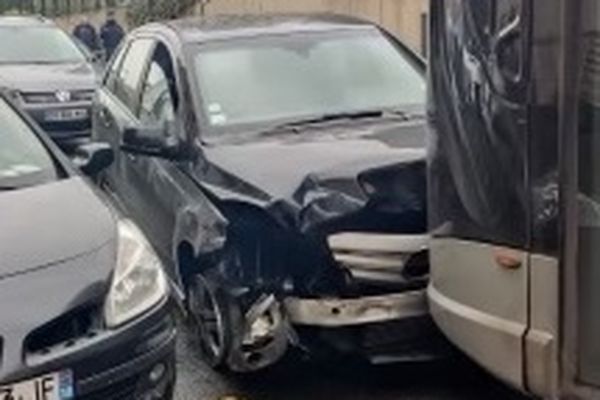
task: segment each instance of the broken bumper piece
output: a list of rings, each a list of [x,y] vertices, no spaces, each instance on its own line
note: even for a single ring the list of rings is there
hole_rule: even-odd
[[[388,285],[393,284],[407,285],[423,283],[427,278],[429,271],[428,249],[430,236],[423,234],[419,235],[401,234],[383,234],[356,232],[345,232],[329,236],[327,241],[337,263],[348,271],[353,280],[360,282],[368,282],[372,284]]]
[[[446,357],[450,354],[450,348],[433,323],[429,314],[424,289],[404,293],[348,299],[311,299],[289,298],[284,301],[284,307],[290,322],[298,333],[302,346],[312,353],[335,354],[361,358],[373,364],[428,361]]]
[[[291,323],[297,325],[328,327],[332,328],[336,327],[353,326],[398,320],[428,315],[425,289],[397,294],[393,294],[346,299],[337,298],[319,299],[305,299],[294,297],[287,298],[284,302],[284,307]]]

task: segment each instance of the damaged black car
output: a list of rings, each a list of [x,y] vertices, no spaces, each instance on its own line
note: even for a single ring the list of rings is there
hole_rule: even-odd
[[[131,32],[106,72],[95,116],[96,138],[111,142],[117,152],[116,161],[99,182],[115,195],[141,227],[170,266],[171,278],[177,282],[206,359],[213,366],[240,372],[254,371],[277,362],[290,346],[314,352],[359,355],[373,362],[429,359],[437,353],[438,338],[429,317],[425,297],[429,267],[425,201],[425,65],[421,59],[385,31],[371,24],[341,16],[225,16],[199,20],[190,19],[148,25]]]
[[[171,314],[172,304],[169,294],[169,284],[160,260],[135,224],[124,218],[103,200],[104,195],[87,181],[30,118],[17,110],[0,90],[0,400],[138,399],[171,400],[174,385],[175,327]],[[81,172],[94,176],[112,161],[112,151],[107,144],[88,143],[78,148],[75,161]]]

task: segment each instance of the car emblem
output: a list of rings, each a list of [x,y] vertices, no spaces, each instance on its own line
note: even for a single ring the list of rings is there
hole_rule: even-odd
[[[63,103],[71,100],[71,93],[68,91],[62,91],[63,90],[55,92],[55,95],[58,101]]]

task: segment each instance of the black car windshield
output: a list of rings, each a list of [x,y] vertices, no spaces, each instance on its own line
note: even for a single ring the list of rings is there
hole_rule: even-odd
[[[312,33],[236,39],[196,46],[194,56],[195,74],[202,100],[202,110],[212,130],[225,131],[237,125],[260,124],[290,121],[325,115],[384,109],[422,109],[426,95],[425,79],[422,72],[412,59],[375,28],[362,30],[319,33]]]
[[[0,191],[13,190],[57,180],[57,171],[53,159],[33,131],[7,103],[0,98]]]
[[[0,30],[0,64],[37,64],[76,63],[85,61],[85,56],[72,39],[63,31],[56,27],[44,27],[2,26]]]

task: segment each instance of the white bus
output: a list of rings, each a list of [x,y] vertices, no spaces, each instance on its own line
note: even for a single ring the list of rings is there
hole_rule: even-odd
[[[429,289],[430,308],[437,324],[453,343],[493,374],[518,389],[549,398],[600,398],[600,0],[431,0],[429,183],[432,277]]]

